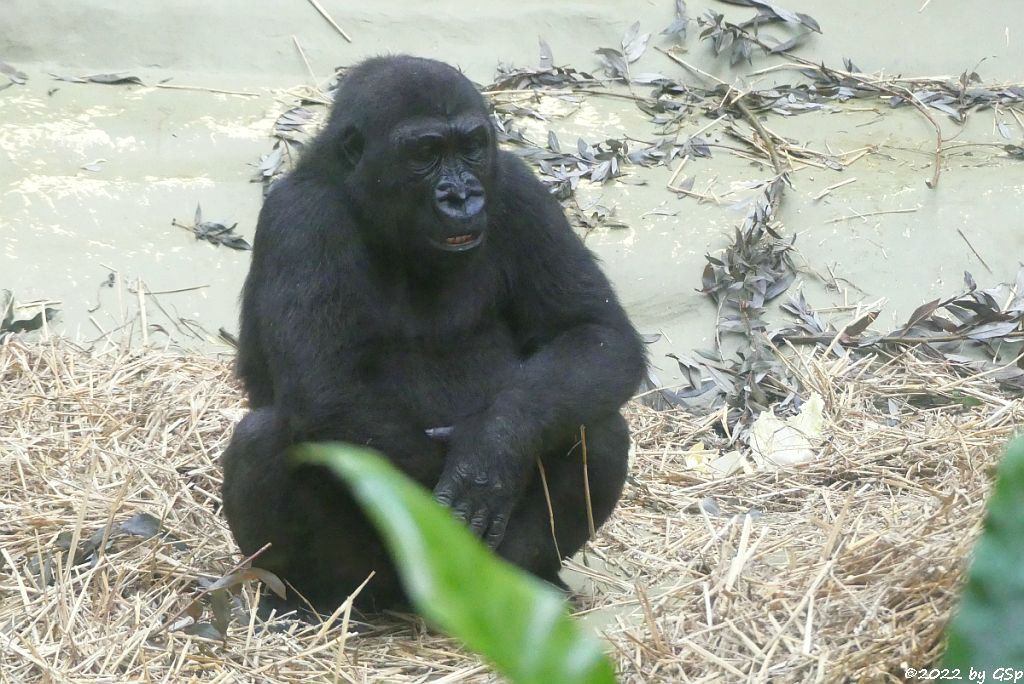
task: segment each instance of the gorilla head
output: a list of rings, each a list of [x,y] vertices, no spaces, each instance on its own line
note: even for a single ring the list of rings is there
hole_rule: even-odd
[[[367,60],[345,75],[337,92],[331,118],[320,139],[332,142],[328,154],[335,154],[345,197],[368,244],[377,244],[393,257],[397,250],[409,257],[436,266],[439,262],[460,261],[484,243],[487,224],[487,197],[494,186],[496,149],[495,136],[485,102],[471,82],[453,67],[433,60],[403,56]]]

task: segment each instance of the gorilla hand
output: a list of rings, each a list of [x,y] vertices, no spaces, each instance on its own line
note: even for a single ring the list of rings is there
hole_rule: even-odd
[[[482,538],[490,548],[497,548],[503,538],[510,516],[528,481],[533,462],[511,446],[511,440],[500,438],[507,435],[506,431],[492,429],[496,426],[492,423],[490,430],[476,430],[460,425],[454,431],[444,470],[434,491],[435,497],[439,502],[451,508],[457,517],[466,522],[473,534]]]

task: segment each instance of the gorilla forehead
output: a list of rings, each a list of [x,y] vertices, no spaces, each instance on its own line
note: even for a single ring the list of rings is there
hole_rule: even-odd
[[[476,87],[458,70],[440,61],[404,55],[371,58],[358,64],[346,73],[336,94],[332,118],[354,124],[362,130],[390,130],[398,123],[412,118],[451,118],[468,113],[480,113],[486,115],[487,107]]]

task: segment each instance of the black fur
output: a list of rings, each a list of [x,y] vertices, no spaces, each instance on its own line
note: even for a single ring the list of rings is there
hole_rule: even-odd
[[[282,455],[298,441],[339,440],[374,447],[445,503],[504,558],[556,584],[561,560],[576,552],[589,536],[578,428],[586,426],[589,485],[594,523],[601,525],[620,497],[627,470],[628,430],[618,411],[636,389],[644,371],[644,348],[594,258],[570,228],[558,203],[518,158],[498,150],[485,103],[470,82],[447,64],[413,57],[386,57],[365,61],[344,77],[328,124],[291,175],[274,185],[262,210],[242,302],[238,370],[253,409],[240,423],[224,456],[224,512],[243,553],[273,544],[255,563],[282,576],[319,609],[332,610],[374,570],[377,574],[362,596],[362,606],[380,609],[403,597],[382,543],[341,484],[315,469],[289,470]],[[548,505],[537,469],[541,459],[553,510],[558,552],[551,534]],[[467,249],[446,241],[454,236],[473,236]]]

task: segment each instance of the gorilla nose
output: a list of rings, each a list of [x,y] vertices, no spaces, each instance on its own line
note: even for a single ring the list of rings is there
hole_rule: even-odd
[[[467,220],[477,215],[484,208],[484,196],[483,189],[476,184],[467,184],[443,181],[435,187],[435,200],[439,210],[447,217],[458,220]]]

